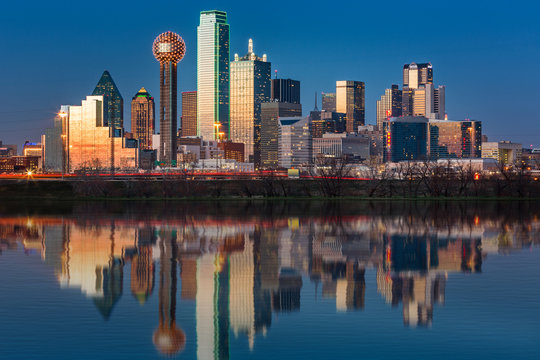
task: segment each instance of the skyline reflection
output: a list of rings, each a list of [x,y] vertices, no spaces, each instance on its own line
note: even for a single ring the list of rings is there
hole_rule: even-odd
[[[302,309],[302,289],[309,283],[315,287],[316,301],[332,302],[336,312],[371,311],[366,303],[366,291],[377,291],[380,302],[392,307],[401,306],[403,326],[414,328],[436,325],[436,306],[447,303],[446,286],[454,273],[480,274],[490,254],[504,253],[538,244],[540,225],[536,208],[521,209],[514,214],[520,221],[510,221],[495,211],[489,213],[483,205],[476,211],[461,213],[451,210],[456,216],[438,217],[438,210],[417,213],[413,210],[399,212],[385,207],[320,216],[301,211],[281,212],[273,208],[272,212],[239,208],[240,214],[209,213],[206,208],[188,212],[189,206],[179,208],[163,217],[125,211],[108,212],[84,205],[62,215],[14,215],[0,217],[0,254],[22,248],[27,255],[39,254],[43,262],[52,269],[61,288],[77,289],[94,303],[96,310],[105,321],[112,321],[115,308],[122,300],[125,280],[133,297],[143,308],[157,290],[158,302],[157,326],[148,330],[157,351],[166,357],[182,353],[187,341],[194,342],[198,359],[229,359],[233,339],[246,339],[250,352],[256,347],[258,340],[272,331],[272,323],[281,312],[293,315]],[[195,303],[195,339],[190,339],[181,320],[177,321],[177,304]],[[375,279],[369,277],[366,269],[375,271]],[[376,289],[368,289],[369,281],[374,281]]]

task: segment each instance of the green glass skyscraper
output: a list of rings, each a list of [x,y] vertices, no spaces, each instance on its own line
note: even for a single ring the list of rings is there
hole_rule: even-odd
[[[105,70],[101,77],[92,94],[93,95],[102,95],[106,97],[105,104],[106,102],[106,108],[104,112],[105,116],[104,117],[102,126],[108,126],[114,128],[113,136],[121,136],[121,129],[123,129],[123,99],[118,89],[109,72]]]
[[[213,10],[200,12],[200,24],[198,28],[197,55],[197,134],[207,140],[219,139],[219,133],[224,133],[224,138],[229,139],[229,30],[227,22],[227,13],[222,11]]]

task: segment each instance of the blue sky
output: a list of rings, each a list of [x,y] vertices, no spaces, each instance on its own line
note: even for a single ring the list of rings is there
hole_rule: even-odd
[[[152,40],[161,32],[169,30],[179,33],[186,41],[187,53],[179,68],[179,91],[196,90],[196,32],[200,10],[219,9],[228,12],[231,29],[231,55],[246,53],[248,39],[253,37],[255,53],[266,54],[281,77],[300,79],[304,114],[313,109],[315,92],[334,91],[336,80],[357,80],[366,82],[366,121],[375,124],[375,104],[380,95],[393,83],[401,84],[402,65],[411,62],[431,62],[434,67],[434,83],[446,86],[446,109],[450,119],[470,118],[483,121],[484,132],[492,140],[510,140],[540,147],[540,65],[540,27],[538,23],[540,4],[536,1],[515,1],[511,3],[494,1],[409,2],[401,1],[289,1],[275,0],[271,2],[218,1],[182,1],[176,0],[87,2],[77,1],[29,1],[4,3],[0,17],[0,73],[3,81],[0,87],[0,141],[21,145],[27,140],[37,141],[61,104],[77,104],[91,92],[105,69],[110,71],[124,98],[125,104],[125,127],[129,131],[129,102],[142,85],[159,100],[159,67],[151,52]]]

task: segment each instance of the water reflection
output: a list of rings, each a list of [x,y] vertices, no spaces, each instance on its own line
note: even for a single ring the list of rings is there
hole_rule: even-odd
[[[166,215],[160,206],[152,215],[129,208],[111,212],[82,205],[63,215],[4,216],[0,220],[0,251],[11,251],[22,245],[26,253],[38,253],[46,264],[53,268],[61,286],[78,289],[93,302],[104,320],[108,320],[122,297],[124,276],[129,276],[129,288],[142,307],[153,294],[157,275],[159,296],[158,323],[151,338],[158,352],[167,356],[179,354],[186,345],[186,334],[176,319],[177,295],[181,301],[195,302],[196,352],[199,359],[229,359],[231,338],[247,337],[249,349],[255,348],[258,336],[263,336],[271,329],[273,314],[300,311],[302,304],[302,289],[306,281],[313,283],[320,301],[331,301],[338,312],[369,310],[366,306],[366,269],[376,269],[376,284],[381,300],[394,307],[402,306],[402,322],[408,327],[431,326],[434,321],[434,304],[445,304],[445,288],[450,275],[457,272],[480,273],[489,253],[509,251],[538,243],[540,224],[537,207],[520,208],[511,214],[487,211],[484,205],[464,211],[436,207],[428,210],[408,209],[398,211],[390,205],[347,210],[322,207],[330,212],[327,216],[298,210],[284,212],[243,206],[230,213],[217,211],[211,205],[199,209],[183,204]]]

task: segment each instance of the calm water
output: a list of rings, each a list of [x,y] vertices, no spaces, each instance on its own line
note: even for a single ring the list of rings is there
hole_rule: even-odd
[[[540,357],[540,203],[349,203],[292,202],[288,203],[211,202],[205,203],[164,203],[0,204],[0,359],[144,359],[174,357],[189,359],[380,359],[527,359]]]

